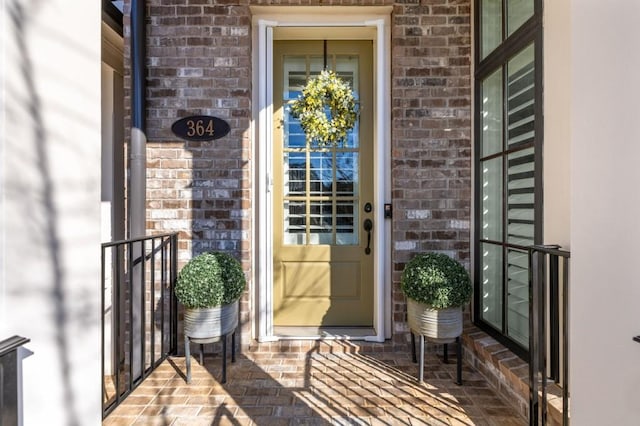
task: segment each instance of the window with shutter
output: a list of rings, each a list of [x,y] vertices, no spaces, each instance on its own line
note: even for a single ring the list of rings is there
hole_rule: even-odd
[[[524,358],[528,347],[528,268],[527,247],[540,241],[542,226],[541,157],[542,129],[541,44],[541,3],[537,0],[477,0],[476,45],[476,95],[475,103],[476,185],[475,284],[474,319],[477,324]]]

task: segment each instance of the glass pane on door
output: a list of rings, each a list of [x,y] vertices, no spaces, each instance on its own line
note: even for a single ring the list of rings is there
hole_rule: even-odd
[[[358,180],[358,172],[359,156],[357,152],[336,152],[336,174],[335,178],[336,182],[336,195],[342,197],[353,197],[358,195],[358,188],[357,184]]]
[[[287,152],[284,157],[284,175],[285,195],[290,196],[303,196],[306,192],[306,157],[304,153],[292,152]]]
[[[333,232],[334,226],[332,206],[332,202],[315,201],[310,202],[309,222],[310,224],[310,244],[322,244],[327,245],[332,243],[333,239]]]
[[[284,218],[284,239],[283,243],[289,245],[302,245],[306,244],[306,203],[303,201],[285,201],[283,206]]]
[[[351,201],[338,201],[336,204],[336,245],[358,245],[358,235],[356,226],[359,222],[358,212],[356,203]]]
[[[309,190],[311,196],[331,196],[333,193],[334,185],[334,179],[333,174],[334,170],[333,163],[333,153],[325,151],[323,152],[309,152],[310,164]]]

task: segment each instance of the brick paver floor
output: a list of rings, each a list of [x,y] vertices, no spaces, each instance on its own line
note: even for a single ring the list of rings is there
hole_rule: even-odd
[[[103,421],[103,426],[142,425],[267,425],[523,425],[527,424],[507,402],[497,396],[484,379],[466,364],[463,370],[463,385],[454,384],[456,371],[455,354],[451,355],[448,364],[443,363],[442,357],[432,352],[425,354],[424,383],[417,382],[417,364],[413,363],[410,352],[383,350],[365,351],[350,342],[318,341],[291,347],[287,350],[248,350],[238,355],[235,363],[228,362],[227,383],[221,384],[221,356],[207,356],[203,367],[194,356],[192,363],[192,383],[185,383],[185,365],[183,357],[173,357],[167,360]]]

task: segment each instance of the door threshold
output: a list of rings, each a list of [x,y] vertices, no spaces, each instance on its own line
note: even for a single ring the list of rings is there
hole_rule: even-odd
[[[366,338],[377,335],[372,327],[312,327],[290,326],[276,326],[274,329],[274,336],[278,339],[286,340],[299,339],[304,340],[308,339],[345,340],[366,340]]]

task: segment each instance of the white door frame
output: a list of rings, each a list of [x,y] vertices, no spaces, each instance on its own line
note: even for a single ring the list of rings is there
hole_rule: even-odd
[[[319,37],[312,34],[311,27],[336,27],[336,34],[344,30],[355,38],[370,39],[375,43],[374,56],[374,229],[373,235],[374,257],[374,335],[363,337],[367,341],[382,342],[391,336],[391,266],[390,222],[384,219],[384,203],[391,203],[390,148],[391,121],[390,106],[390,18],[392,6],[378,7],[313,7],[257,6],[251,8],[253,19],[253,82],[255,90],[253,96],[253,158],[257,160],[252,170],[252,179],[255,188],[252,205],[256,206],[252,219],[255,240],[253,265],[255,288],[251,301],[254,338],[261,342],[278,340],[278,336],[274,335],[273,316],[273,257],[271,240],[272,236],[273,204],[272,150],[273,142],[273,51],[274,27],[287,27],[295,32],[298,27],[303,35],[307,27],[310,39]]]

